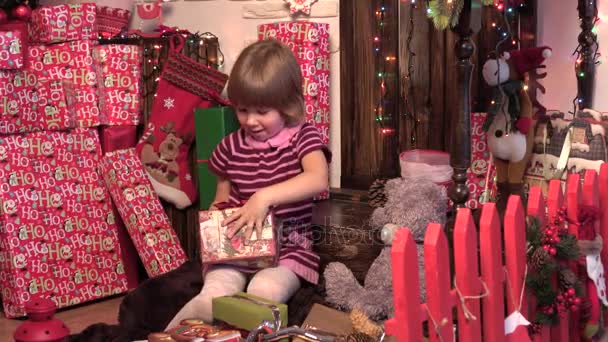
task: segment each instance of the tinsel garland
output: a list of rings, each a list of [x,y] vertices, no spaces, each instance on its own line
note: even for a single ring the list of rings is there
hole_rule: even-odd
[[[445,30],[448,26],[453,27],[457,25],[461,11],[464,7],[464,0],[454,0],[450,1],[446,0],[429,0],[428,5],[427,16],[432,20],[436,29],[441,30]],[[494,4],[494,0],[480,0],[481,4],[485,6],[492,5]]]
[[[566,209],[560,209],[554,220],[547,219],[545,224],[542,226],[538,217],[527,217],[527,243],[528,276],[525,284],[537,300],[537,308],[533,323],[537,325],[553,325],[558,323],[560,313],[579,310],[584,294],[584,289],[581,281],[569,267],[572,261],[577,262],[580,256],[580,252],[576,237],[569,233],[565,225]]]

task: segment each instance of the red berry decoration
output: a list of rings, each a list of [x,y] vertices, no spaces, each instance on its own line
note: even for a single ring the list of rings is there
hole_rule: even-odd
[[[31,18],[32,12],[31,8],[25,4],[21,4],[14,8],[11,13],[14,18],[23,21],[27,21]]]

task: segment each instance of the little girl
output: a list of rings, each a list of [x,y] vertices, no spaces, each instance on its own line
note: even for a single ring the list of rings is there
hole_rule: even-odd
[[[312,233],[310,229],[312,213],[312,198],[328,187],[328,165],[331,155],[316,128],[304,120],[305,113],[301,71],[296,59],[288,47],[274,40],[263,40],[250,45],[240,54],[231,72],[227,89],[229,99],[234,105],[241,128],[223,139],[213,153],[208,166],[218,177],[216,194],[212,209],[221,202],[227,202],[232,206],[241,208],[223,223],[232,225],[232,230],[227,233],[229,238],[241,229],[245,229],[245,235],[248,240],[254,231],[258,232],[270,209],[282,223],[280,256],[278,267],[250,271],[228,266],[216,266],[205,274],[204,285],[200,293],[184,306],[169,324],[168,328],[177,325],[182,319],[197,318],[208,322],[212,320],[211,299],[244,291],[257,296],[284,303],[299,289],[301,280],[316,284],[318,280],[318,268],[319,258],[312,250]],[[247,286],[248,276],[252,274],[251,280]]]

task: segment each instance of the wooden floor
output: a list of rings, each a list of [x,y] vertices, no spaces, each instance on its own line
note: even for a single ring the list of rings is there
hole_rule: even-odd
[[[119,296],[76,307],[62,310],[56,314],[56,317],[64,322],[70,330],[71,333],[78,333],[88,326],[95,323],[100,323],[117,324],[118,310],[123,297]],[[12,337],[15,330],[24,321],[16,319],[7,319],[2,315],[0,318],[0,341],[12,341]]]

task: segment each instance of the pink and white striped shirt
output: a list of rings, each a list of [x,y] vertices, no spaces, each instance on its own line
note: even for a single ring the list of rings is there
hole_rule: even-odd
[[[330,163],[332,154],[322,141],[320,133],[312,124],[304,123],[301,128],[290,134],[280,134],[279,138],[261,144],[252,142],[241,129],[225,137],[215,149],[209,162],[209,169],[217,175],[228,178],[231,183],[229,203],[236,206],[249,199],[259,189],[279,183],[294,177],[302,172],[302,158],[307,154],[316,150],[322,150]],[[306,281],[316,284],[318,280],[319,256],[312,251],[312,233],[311,229],[313,197],[292,203],[279,205],[271,209],[276,218],[282,222],[281,245],[279,264],[287,267]]]

